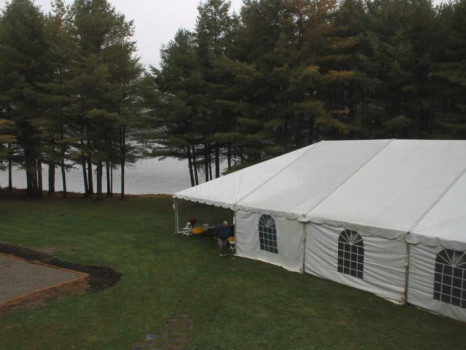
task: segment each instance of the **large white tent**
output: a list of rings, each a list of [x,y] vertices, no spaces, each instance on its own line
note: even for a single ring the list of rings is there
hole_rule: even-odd
[[[323,141],[195,187],[176,193],[173,197],[229,208],[235,212],[235,228],[237,255],[276,264],[292,271],[308,273],[374,293],[398,303],[408,303],[466,322],[466,232],[466,147],[466,141],[414,140],[370,140],[366,141]]]

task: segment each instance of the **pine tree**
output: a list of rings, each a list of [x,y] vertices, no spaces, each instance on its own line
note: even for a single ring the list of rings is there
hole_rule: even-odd
[[[439,10],[440,33],[442,34],[442,41],[435,49],[436,68],[433,75],[438,83],[438,87],[433,93],[433,99],[437,102],[435,119],[433,125],[435,138],[443,138],[462,139],[466,138],[466,122],[464,116],[466,112],[466,29],[465,25],[466,7],[466,1],[463,0],[442,5]]]
[[[203,149],[205,180],[207,181],[212,178],[211,159],[213,155],[215,166],[215,177],[220,177],[220,163],[221,149],[227,146],[228,142],[222,138],[222,134],[230,131],[235,122],[231,117],[231,112],[221,101],[223,95],[221,91],[223,87],[222,74],[216,68],[216,64],[225,54],[231,42],[233,25],[235,20],[229,14],[230,2],[222,0],[208,0],[198,7],[199,14],[197,19],[196,32],[197,51],[199,70],[204,83],[203,88],[204,111],[196,119],[197,127],[204,132],[202,143]]]
[[[369,76],[379,82],[371,88],[371,96],[372,102],[365,114],[364,118],[369,119],[366,123],[373,130],[369,135],[373,137],[411,137],[422,138],[429,137],[432,114],[431,77],[433,70],[431,56],[432,50],[438,42],[437,29],[435,22],[435,13],[429,0],[409,1],[403,0],[391,1],[386,0],[368,3],[368,10],[369,22],[366,29],[365,38],[367,43],[370,48],[368,53],[371,63],[366,71]]]
[[[71,109],[76,100],[72,95],[71,86],[71,66],[75,51],[75,47],[71,39],[71,26],[68,9],[62,0],[56,0],[52,5],[53,11],[46,16],[46,38],[48,46],[48,61],[51,68],[51,74],[48,82],[42,85],[43,91],[41,102],[44,112],[43,117],[37,121],[42,131],[42,140],[44,147],[45,160],[48,164],[48,189],[49,196],[55,194],[55,167],[60,166],[63,189],[63,198],[67,198],[67,185],[66,178],[68,151],[72,145],[72,138],[73,130]]]
[[[156,130],[153,140],[157,146],[153,154],[160,156],[169,156],[188,160],[189,171],[192,186],[198,183],[197,168],[199,146],[204,134],[196,120],[204,110],[202,92],[203,82],[198,67],[198,59],[195,38],[191,32],[184,30],[179,30],[174,38],[161,52],[161,66],[160,70],[153,68],[154,85],[158,92],[152,129]]]
[[[5,78],[2,83],[2,99],[5,109],[5,116],[16,124],[16,138],[22,149],[27,182],[27,194],[31,197],[42,196],[42,166],[41,131],[36,125],[37,119],[44,116],[39,97],[42,92],[41,84],[46,83],[49,77],[50,69],[47,59],[48,47],[45,32],[45,18],[31,0],[14,0],[5,7],[1,20],[0,42],[1,76]]]
[[[133,56],[135,49],[135,44],[130,40],[133,33],[133,22],[126,22],[124,15],[120,14],[105,0],[76,0],[71,9],[73,28],[72,32],[77,51],[72,70],[73,77],[72,85],[75,95],[79,100],[75,109],[76,124],[80,130],[80,153],[84,174],[88,173],[85,182],[87,196],[93,192],[92,163],[96,168],[96,199],[102,199],[102,183],[104,163],[120,163],[123,175],[127,148],[126,127],[128,116],[126,108],[128,101],[128,88],[138,77],[141,70],[137,60]],[[119,145],[118,157],[114,156],[112,143]],[[124,183],[122,189],[121,197],[124,198]]]

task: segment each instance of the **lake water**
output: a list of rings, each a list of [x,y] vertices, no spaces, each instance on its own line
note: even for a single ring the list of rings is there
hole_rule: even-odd
[[[171,158],[167,158],[163,160],[150,159],[141,160],[134,164],[126,166],[125,194],[172,194],[176,192],[190,187],[190,182],[188,170],[188,164],[186,160],[179,160]],[[82,173],[82,167],[77,166],[67,172],[67,188],[69,192],[84,192]],[[25,171],[20,169],[14,169],[13,174],[13,186],[17,188],[26,188]],[[119,169],[114,169],[113,174],[113,189],[114,193],[120,193],[120,174]],[[61,171],[57,168],[56,173],[56,183],[55,187],[56,191],[62,191]],[[0,171],[0,185],[3,189],[8,183],[8,175],[6,171]],[[45,165],[43,172],[43,184],[44,190],[48,190],[48,179],[47,175],[48,169]],[[106,192],[106,179],[104,173],[103,184],[103,188]]]

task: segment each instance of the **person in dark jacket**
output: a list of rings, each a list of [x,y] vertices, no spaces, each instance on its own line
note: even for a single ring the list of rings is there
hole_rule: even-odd
[[[222,224],[217,226],[214,232],[214,236],[217,238],[218,246],[218,252],[220,257],[225,257],[226,255],[225,253],[226,251],[228,239],[231,235],[231,231],[226,220]]]

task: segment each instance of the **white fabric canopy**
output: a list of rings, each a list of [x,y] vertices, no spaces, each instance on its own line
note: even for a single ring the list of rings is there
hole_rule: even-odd
[[[412,241],[418,240],[431,241],[441,234],[445,235],[445,240],[466,241],[466,237],[456,228],[465,227],[466,191],[466,179],[462,175],[466,168],[466,141],[430,140],[368,140],[364,141],[323,141],[208,182],[176,193],[173,197],[226,207],[230,209],[272,214],[305,222],[323,223],[355,229],[404,241],[408,232],[414,230]],[[436,229],[442,224],[441,233]]]
[[[421,242],[426,245],[433,246],[442,246],[446,248],[457,250],[466,250],[466,174],[462,173],[460,177],[438,202],[433,207],[411,231],[413,233],[408,236],[408,243],[415,244]]]
[[[466,252],[466,141],[430,140],[370,140],[366,141],[323,141],[195,187],[176,193],[174,197],[230,208],[236,212],[236,241],[237,255],[268,262],[293,271],[308,273],[371,292],[399,303],[408,302],[458,320],[466,321],[466,309],[459,306],[459,291],[464,289],[464,271],[459,267],[463,277],[451,282],[448,263],[444,273],[445,279],[436,272],[437,255],[445,249]],[[340,248],[340,237],[347,230],[353,230],[359,234],[363,243],[363,261]],[[271,215],[275,223],[272,235],[261,237],[259,223],[262,215]],[[346,264],[354,265],[360,275],[349,274],[340,270]],[[272,240],[277,248],[274,252],[265,248],[266,240]],[[435,289],[442,288],[442,300],[438,299]]]
[[[306,219],[313,222],[341,225],[354,229],[363,229],[374,234],[402,238],[436,203],[456,180],[466,167],[466,141],[394,140],[342,186],[328,197],[318,206],[307,214]]]
[[[276,175],[316,145],[311,145],[275,158],[219,178],[179,192],[175,193],[174,197],[223,207],[233,209],[234,204],[256,190],[271,178]]]
[[[290,164],[275,176],[237,203],[238,208],[245,210],[256,211],[263,213],[272,213],[291,218],[302,219],[305,215],[358,171],[392,141],[386,140],[378,140],[376,141],[346,141],[320,142],[306,152],[296,161]]]

